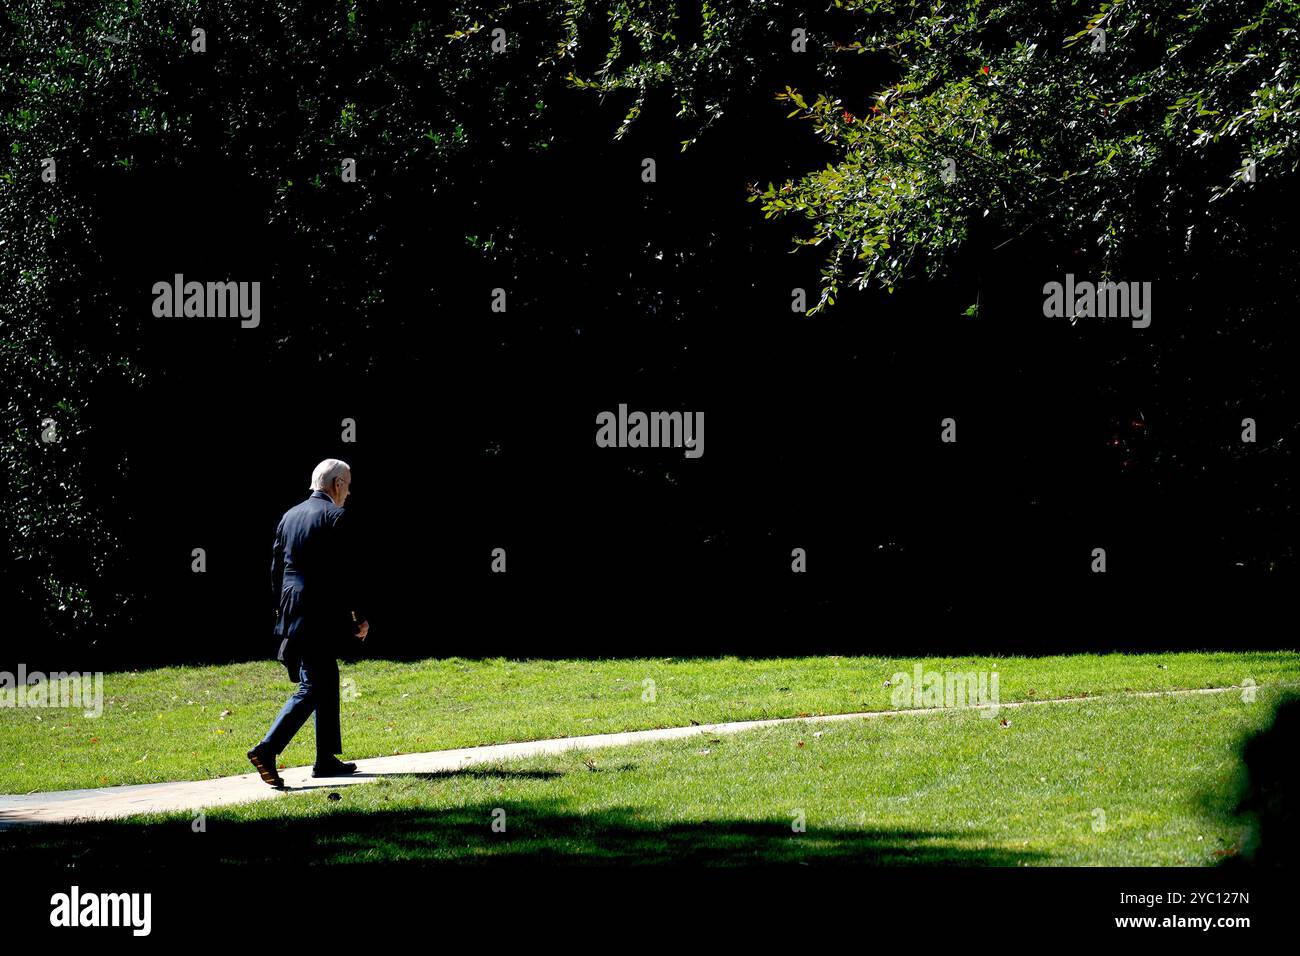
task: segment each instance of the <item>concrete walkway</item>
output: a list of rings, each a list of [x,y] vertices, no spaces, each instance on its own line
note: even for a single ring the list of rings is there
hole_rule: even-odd
[[[928,708],[757,720],[573,737],[361,759],[356,760],[357,774],[338,778],[312,778],[310,766],[281,770],[286,789],[278,790],[263,782],[257,772],[203,781],[158,783],[0,797],[0,830],[17,825],[111,819],[144,813],[192,811],[251,801],[280,798],[287,794],[353,785],[391,774],[437,773],[514,758],[692,737],[704,734],[727,734],[793,723],[815,724],[900,715],[996,708],[1004,711],[1024,707],[1132,698],[1240,692],[1241,686],[1200,690],[1143,692],[952,708]]]

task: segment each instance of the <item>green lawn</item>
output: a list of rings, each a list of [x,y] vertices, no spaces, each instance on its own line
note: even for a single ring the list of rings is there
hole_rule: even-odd
[[[355,696],[342,702],[345,757],[356,758],[504,742],[745,719],[891,709],[891,689],[883,685],[896,672],[911,672],[918,661],[929,671],[999,671],[1001,702],[1121,692],[1237,685],[1249,677],[1259,684],[1300,681],[1300,655],[1294,652],[1095,655],[1030,658],[895,659],[839,656],[754,661],[738,658],[533,661],[443,659],[404,663],[369,661],[340,665],[345,687],[355,688]],[[104,713],[95,719],[67,709],[0,708],[0,794],[216,777],[251,772],[244,752],[261,738],[293,687],[278,663],[256,663],[107,674],[104,683]],[[313,762],[313,730],[307,726],[280,759],[290,766]],[[645,701],[646,679],[654,680],[654,701]]]
[[[192,865],[292,861],[295,865],[404,861],[486,862],[519,860],[636,864],[679,862],[722,864],[814,862],[986,865],[1211,865],[1237,852],[1249,831],[1233,814],[1242,739],[1267,725],[1281,691],[1261,689],[1251,703],[1241,693],[1095,700],[1004,710],[1009,726],[967,710],[771,728],[741,733],[517,760],[445,773],[392,777],[336,790],[319,790],[207,812],[205,833],[192,830],[192,814],[158,815],[108,823],[17,828],[0,835],[11,865],[124,864],[141,858]],[[505,833],[491,828],[497,810],[504,811]],[[792,829],[798,810],[807,824],[804,833]]]

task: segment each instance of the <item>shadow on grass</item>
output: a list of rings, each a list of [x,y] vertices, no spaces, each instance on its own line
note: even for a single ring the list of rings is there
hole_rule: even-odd
[[[1247,824],[1249,829],[1238,856],[1237,850],[1225,851],[1224,865],[1294,866],[1300,852],[1300,823],[1297,819],[1297,798],[1300,793],[1300,695],[1286,695],[1278,704],[1270,726],[1244,740],[1240,749],[1242,766],[1237,787],[1235,811]]]
[[[549,780],[563,776],[562,772],[551,770],[508,770],[493,768],[465,768],[445,771],[413,773],[355,773],[343,778],[310,778],[305,782],[284,787],[285,792],[297,793],[336,788],[345,780],[344,786],[384,779],[414,779],[430,781],[444,780],[454,777],[477,779],[526,780]],[[635,769],[635,764],[615,769]],[[4,819],[4,813],[0,810],[0,825]]]
[[[528,770],[493,768],[468,767],[454,770],[410,773],[382,774],[388,778],[402,778],[438,781],[456,777],[474,779],[529,780],[549,780],[563,777],[565,773],[555,770]]]
[[[482,802],[441,810],[400,809],[384,810],[329,809],[320,816],[232,822],[216,810],[208,814],[205,833],[193,833],[190,816],[174,816],[159,824],[122,821],[15,827],[0,835],[7,863],[36,867],[131,867],[146,859],[151,867],[285,863],[297,866],[360,863],[647,865],[675,864],[741,866],[779,864],[1010,866],[1043,861],[1042,853],[954,846],[957,840],[981,839],[984,834],[958,831],[849,828],[828,829],[810,825],[806,833],[792,833],[790,820],[709,820],[698,823],[663,823],[644,819],[634,807],[615,807],[576,813],[556,801],[545,800]],[[491,824],[496,810],[504,810],[507,832],[494,834]],[[444,779],[451,774],[427,774],[428,779]]]

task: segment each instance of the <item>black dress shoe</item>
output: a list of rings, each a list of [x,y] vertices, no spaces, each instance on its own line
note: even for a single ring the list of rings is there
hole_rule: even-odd
[[[346,776],[356,772],[358,766],[354,763],[346,763],[335,759],[328,763],[318,763],[312,767],[312,777],[331,777]]]
[[[275,756],[264,749],[262,745],[258,744],[247,753],[247,757],[257,770],[263,781],[277,788],[284,788],[284,782],[276,769]]]

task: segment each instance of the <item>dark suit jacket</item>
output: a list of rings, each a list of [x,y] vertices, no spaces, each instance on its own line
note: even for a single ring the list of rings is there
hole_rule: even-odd
[[[274,633],[282,638],[277,659],[284,663],[291,680],[298,681],[298,666],[303,657],[334,657],[351,642],[355,644],[354,611],[357,624],[366,618],[359,604],[361,587],[357,574],[361,564],[357,550],[359,544],[345,508],[337,507],[324,491],[313,491],[310,497],[284,514],[277,527],[272,558],[272,587],[278,614]]]

